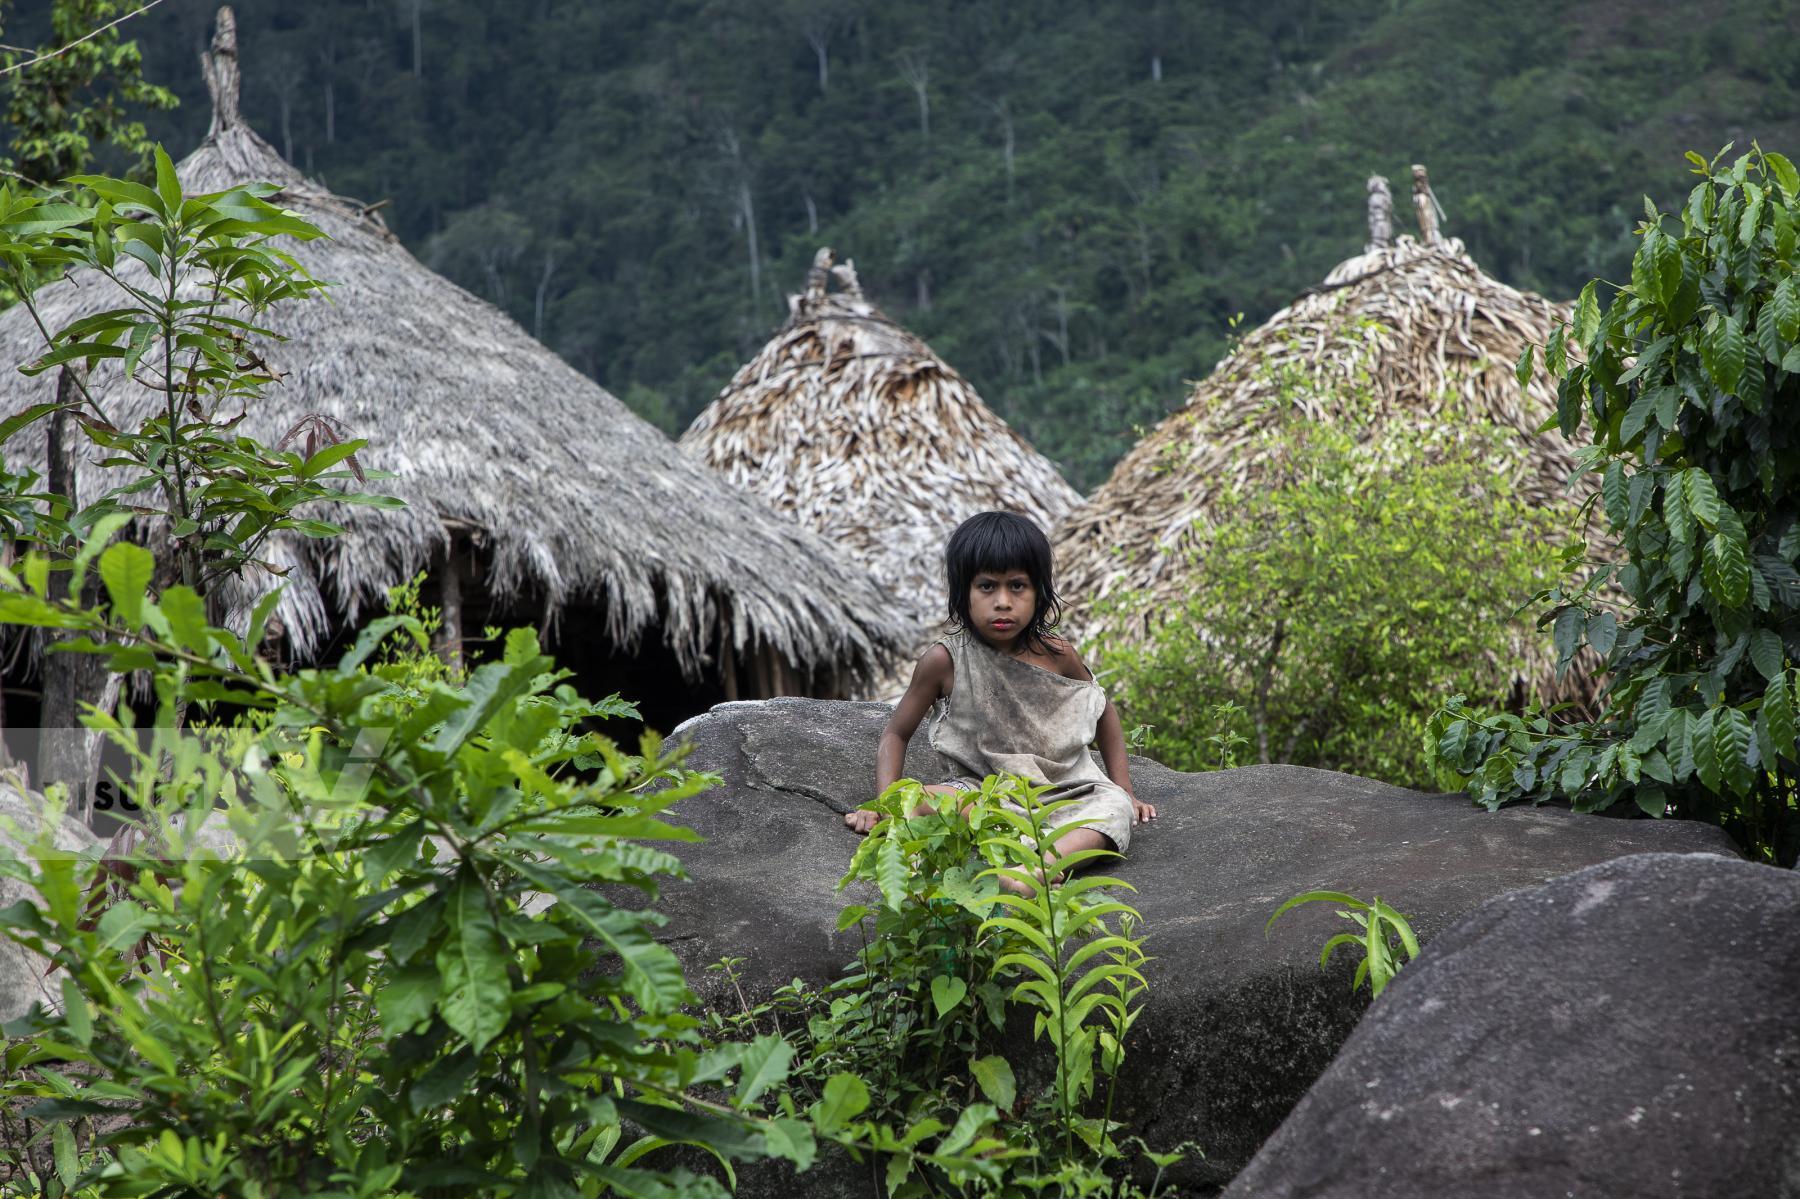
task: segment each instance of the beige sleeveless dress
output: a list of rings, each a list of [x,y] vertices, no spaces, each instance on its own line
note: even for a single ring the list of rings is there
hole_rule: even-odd
[[[1053,815],[1054,826],[1080,819],[1107,836],[1121,853],[1129,847],[1134,811],[1128,794],[1106,775],[1088,751],[1107,701],[1102,688],[1095,682],[1064,677],[995,650],[978,636],[964,631],[941,639],[952,658],[954,671],[950,696],[937,703],[928,722],[928,742],[961,775],[951,785],[974,790],[987,775],[1012,774],[1052,789],[1042,797],[1045,801],[1076,799],[1080,802]]]

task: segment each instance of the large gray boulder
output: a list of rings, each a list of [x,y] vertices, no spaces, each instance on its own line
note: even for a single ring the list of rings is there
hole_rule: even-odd
[[[1513,1197],[1800,1197],[1800,873],[1712,856],[1645,854],[1607,862],[1495,900],[1433,942],[1384,994],[1319,1081],[1225,1194],[1243,1199],[1384,1197],[1398,1199]]]
[[[69,852],[92,851],[99,842],[84,824],[52,810],[40,794],[20,788],[11,773],[0,774],[0,857],[15,860],[28,860],[29,848],[48,822],[56,849]],[[0,937],[0,1024],[25,1015],[36,1002],[54,1008],[60,1008],[60,976],[48,971],[48,962],[41,955]],[[25,899],[42,906],[35,892],[25,884],[9,877],[0,877],[0,909]]]
[[[1345,925],[1328,911],[1304,909],[1284,917],[1266,937],[1263,924],[1278,903],[1303,890],[1326,888],[1387,899],[1409,917],[1428,941],[1497,896],[1599,862],[1646,851],[1731,852],[1722,832],[1699,824],[1580,816],[1546,807],[1484,812],[1461,796],[1426,795],[1358,778],[1298,767],[1274,766],[1195,775],[1132,759],[1137,793],[1161,810],[1159,821],[1138,831],[1129,860],[1110,871],[1133,883],[1148,935],[1150,1001],[1134,1032],[1117,1112],[1156,1148],[1193,1140],[1207,1155],[1184,1176],[1189,1185],[1223,1185],[1245,1164],[1331,1060],[1368,1004],[1348,989],[1348,968],[1326,975],[1317,966],[1319,946]],[[688,765],[720,773],[723,786],[677,805],[673,815],[706,836],[702,844],[677,847],[692,879],[666,886],[658,909],[670,917],[665,933],[706,1001],[734,1007],[726,980],[703,968],[727,955],[744,956],[744,987],[753,1000],[795,977],[819,984],[837,975],[858,947],[857,934],[834,932],[836,912],[851,898],[834,890],[857,840],[838,815],[873,797],[875,748],[888,709],[884,705],[786,699],[722,705],[676,731],[693,749]],[[908,751],[907,772],[929,783],[949,776],[920,733]]]

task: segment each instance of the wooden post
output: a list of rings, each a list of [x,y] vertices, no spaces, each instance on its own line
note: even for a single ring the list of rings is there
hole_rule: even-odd
[[[719,621],[717,657],[724,696],[727,702],[739,699],[736,663],[736,653],[732,643],[729,614],[722,608]]]
[[[1393,205],[1389,182],[1384,176],[1373,175],[1367,180],[1369,240],[1364,252],[1370,252],[1391,247],[1393,243]]]
[[[88,704],[109,711],[117,701],[120,680],[98,655],[75,653],[45,653],[43,665],[43,696],[40,709],[37,786],[62,783],[70,790],[70,815],[85,821],[90,817],[103,744],[103,734],[83,728],[79,718]],[[77,436],[72,406],[81,400],[79,366],[65,366],[58,377],[57,402],[67,406],[52,415],[47,432],[46,489],[67,499],[71,513],[79,507]],[[55,572],[51,586],[59,590],[66,586],[67,573]]]
[[[460,668],[464,661],[464,629],[463,586],[466,574],[467,555],[461,540],[455,532],[449,532],[447,544],[440,559],[435,580],[441,619],[440,628],[434,636],[434,649],[445,662],[453,667]]]

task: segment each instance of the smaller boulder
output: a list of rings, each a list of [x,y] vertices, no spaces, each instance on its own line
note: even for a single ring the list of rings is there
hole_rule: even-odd
[[[1227,1190],[1226,1199],[1510,1197],[1800,1197],[1800,874],[1718,856],[1651,853],[1620,858],[1498,897],[1426,946],[1373,1007],[1330,1066]]]

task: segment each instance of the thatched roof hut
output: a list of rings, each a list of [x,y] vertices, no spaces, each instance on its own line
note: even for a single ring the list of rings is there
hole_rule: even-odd
[[[1370,179],[1370,244],[1244,338],[1175,411],[1120,461],[1109,478],[1057,533],[1056,546],[1062,581],[1083,607],[1071,615],[1078,632],[1095,633],[1094,600],[1137,591],[1156,608],[1173,610],[1191,583],[1193,534],[1229,487],[1263,477],[1265,466],[1253,448],[1279,408],[1271,403],[1284,382],[1303,381],[1289,398],[1312,420],[1330,421],[1344,414],[1332,405],[1353,395],[1361,413],[1373,402],[1376,420],[1416,425],[1479,421],[1517,432],[1526,461],[1522,501],[1573,518],[1579,504],[1565,487],[1576,466],[1573,449],[1556,431],[1538,431],[1555,409],[1554,381],[1539,367],[1522,392],[1514,368],[1526,341],[1541,345],[1570,308],[1505,285],[1483,273],[1459,241],[1438,233],[1439,211],[1421,167],[1415,167],[1414,202],[1421,238],[1391,234],[1392,202],[1384,179]],[[1558,691],[1537,636],[1520,636],[1519,644],[1540,684]],[[1138,624],[1105,631],[1109,637],[1141,638],[1148,630]]]
[[[753,491],[850,552],[872,572],[921,632],[943,618],[941,549],[956,523],[981,510],[1006,509],[1031,517],[1048,531],[1081,501],[1055,468],[985,404],[971,385],[911,334],[865,298],[851,262],[834,266],[830,249],[819,250],[803,293],[790,297],[790,318],[685,432],[679,444],[729,480]]]
[[[692,462],[673,443],[531,337],[505,314],[424,267],[402,247],[371,208],[329,193],[282,160],[239,116],[236,37],[231,11],[223,8],[205,71],[215,100],[212,127],[205,142],[177,166],[187,190],[216,191],[254,180],[279,186],[273,200],[321,227],[330,237],[291,248],[315,276],[330,283],[328,299],[282,306],[266,322],[286,339],[262,351],[283,378],[253,410],[245,431],[272,443],[306,414],[321,413],[370,443],[365,463],[396,476],[373,485],[407,501],[402,512],[344,506],[330,515],[348,531],[333,540],[288,541],[275,550],[292,567],[280,616],[299,656],[307,656],[330,634],[330,613],[352,621],[391,586],[428,567],[442,577],[442,598],[481,593],[507,614],[560,622],[565,645],[662,643],[686,677],[725,673],[727,693],[840,692],[885,669],[905,638],[866,572],[834,547]],[[39,304],[52,329],[110,302],[109,287],[78,278],[44,287]],[[154,397],[102,363],[91,384],[111,412],[142,420]],[[0,313],[0,342],[12,362],[28,361],[43,349],[26,311]],[[48,399],[56,379],[0,372],[0,412]],[[9,458],[43,463],[42,427],[6,447]],[[102,490],[100,467],[88,461],[79,478],[84,496]],[[733,669],[757,672],[737,687]]]

